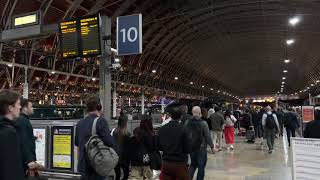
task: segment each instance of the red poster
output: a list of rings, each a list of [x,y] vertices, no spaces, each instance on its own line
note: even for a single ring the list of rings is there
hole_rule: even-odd
[[[309,122],[313,120],[314,120],[314,107],[312,106],[303,106],[302,108],[302,112],[303,122]]]

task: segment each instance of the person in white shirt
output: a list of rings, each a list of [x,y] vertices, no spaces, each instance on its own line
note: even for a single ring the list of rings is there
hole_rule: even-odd
[[[267,106],[266,109],[267,112],[262,116],[262,125],[264,129],[265,135],[266,141],[267,139],[267,143],[269,150],[269,154],[271,154],[274,150],[274,144],[275,136],[277,131],[280,132],[279,123],[276,114],[272,113],[272,110],[270,106]]]
[[[227,150],[231,149],[232,150],[234,149],[234,145],[233,147],[234,141],[234,124],[237,120],[231,113],[229,110],[226,110],[225,114],[225,118],[226,124],[225,122],[224,130],[225,138],[227,146]]]

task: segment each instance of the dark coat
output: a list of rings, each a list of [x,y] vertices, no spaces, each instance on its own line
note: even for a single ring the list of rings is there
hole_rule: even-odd
[[[284,117],[285,121],[284,119],[285,124],[284,122],[285,127],[286,127],[290,128],[295,129],[300,127],[300,125],[297,114],[293,112],[288,112],[284,114]]]
[[[306,126],[304,133],[304,137],[307,138],[320,138],[320,120],[316,120],[309,122]]]
[[[19,137],[16,131],[16,128],[14,122],[10,121],[10,120],[3,117],[1,118],[0,119],[0,147],[1,151],[0,156],[0,179],[3,180],[23,180],[24,178],[24,171],[22,165],[22,163],[21,150]]]
[[[19,136],[21,141],[22,155],[23,165],[25,170],[27,170],[28,166],[26,165],[31,162],[36,161],[35,142],[35,138],[33,133],[33,129],[28,116],[24,114],[21,114],[19,118],[17,119],[16,124],[17,128],[17,132]]]

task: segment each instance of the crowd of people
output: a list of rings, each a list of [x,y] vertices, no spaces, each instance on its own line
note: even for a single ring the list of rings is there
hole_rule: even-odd
[[[117,127],[110,131],[107,121],[102,115],[102,107],[99,97],[93,96],[86,101],[88,114],[76,124],[75,144],[78,152],[78,171],[81,175],[81,180],[92,180],[121,179],[142,180],[152,179],[154,170],[161,172],[159,176],[160,180],[192,180],[197,170],[196,180],[204,179],[209,150],[214,154],[224,150],[231,151],[235,149],[234,145],[235,135],[243,132],[253,132],[254,140],[264,138],[267,142],[270,154],[274,151],[274,142],[277,135],[283,135],[285,127],[290,147],[290,137],[295,137],[297,130],[300,126],[299,118],[292,108],[272,110],[270,106],[259,109],[248,109],[231,111],[227,109],[223,111],[221,107],[207,109],[194,106],[190,114],[186,105],[179,106],[177,105],[167,109],[163,116],[163,123],[159,130],[155,132],[150,115],[142,115],[140,124],[131,134],[127,128],[128,119],[123,115],[119,117]],[[21,180],[29,176],[35,176],[43,167],[36,162],[35,139],[29,117],[33,112],[32,104],[29,100],[21,98],[20,94],[10,90],[2,90],[0,94],[0,180]],[[320,138],[320,111],[316,111],[315,120],[308,124],[303,135],[309,138]],[[107,167],[100,167],[107,161]],[[108,170],[107,174],[102,171]],[[222,142],[225,137],[225,143]]]

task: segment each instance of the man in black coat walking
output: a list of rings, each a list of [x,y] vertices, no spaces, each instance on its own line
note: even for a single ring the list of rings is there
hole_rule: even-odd
[[[33,129],[29,119],[29,116],[33,114],[33,107],[31,102],[27,99],[21,99],[21,113],[19,118],[17,119],[16,124],[18,129],[17,129],[21,142],[22,153],[23,165],[25,171],[29,169],[35,169],[36,167],[36,163],[35,142],[35,138],[33,133]]]
[[[16,130],[15,119],[19,117],[21,105],[20,107],[20,95],[12,90],[4,90],[0,92],[0,147],[1,151],[0,156],[0,180],[24,180],[24,173],[23,169],[22,164],[21,150],[19,137]]]

